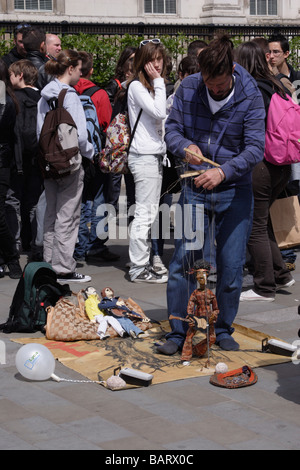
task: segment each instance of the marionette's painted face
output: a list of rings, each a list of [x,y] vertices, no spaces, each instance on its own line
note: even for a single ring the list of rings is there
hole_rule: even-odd
[[[196,277],[198,284],[199,282],[200,287],[206,286],[207,282],[207,270],[203,269],[200,269],[196,271]]]
[[[105,293],[106,297],[111,298],[114,296],[114,291],[113,293],[112,289],[108,288],[105,288]]]

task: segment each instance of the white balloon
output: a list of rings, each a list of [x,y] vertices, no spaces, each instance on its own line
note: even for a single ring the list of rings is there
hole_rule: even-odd
[[[55,359],[53,355],[49,349],[43,345],[36,343],[29,343],[29,344],[22,346],[17,353],[15,360],[16,366],[20,374],[26,378],[31,380],[35,380],[39,381],[46,380],[50,378],[54,372],[55,368]]]

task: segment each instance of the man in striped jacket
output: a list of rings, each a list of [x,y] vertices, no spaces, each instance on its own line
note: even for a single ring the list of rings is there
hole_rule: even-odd
[[[204,251],[204,258],[211,263],[216,262],[217,275],[216,296],[220,312],[215,326],[217,339],[216,343],[224,350],[239,350],[239,345],[232,336],[234,329],[232,325],[237,313],[242,285],[247,240],[251,227],[253,206],[252,201],[251,172],[255,165],[263,159],[265,132],[265,112],[263,100],[255,82],[245,69],[233,62],[233,46],[228,37],[224,36],[213,41],[199,55],[200,72],[184,79],[177,91],[171,112],[167,120],[165,139],[168,150],[173,154],[188,161],[188,170],[206,170],[197,176],[185,179],[178,206],[178,212],[176,217],[175,250],[169,268],[169,277],[167,290],[168,310],[169,315],[186,317],[189,296],[195,288],[195,281],[188,273],[194,260],[201,258]],[[158,352],[169,355],[182,348],[185,339],[187,323],[179,320],[170,320],[172,332],[166,336],[167,342],[158,348]],[[211,164],[198,159],[203,156],[211,161]]]

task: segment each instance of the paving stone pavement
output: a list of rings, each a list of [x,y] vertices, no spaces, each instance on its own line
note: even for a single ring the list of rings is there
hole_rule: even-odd
[[[258,382],[250,387],[232,390],[215,387],[209,383],[209,377],[201,377],[122,391],[110,391],[95,383],[57,382],[50,380],[39,382],[28,381],[19,374],[15,365],[15,356],[20,346],[10,339],[22,336],[30,336],[33,342],[42,333],[5,335],[0,333],[1,346],[5,348],[5,360],[0,362],[0,450],[102,450],[102,458],[116,458],[126,451],[129,456],[142,452],[178,455],[192,455],[196,460],[197,450],[299,450],[300,420],[300,366],[290,362],[279,365],[257,368]],[[78,271],[92,276],[92,284],[99,290],[105,285],[111,285],[119,295],[131,297],[140,304],[149,316],[159,320],[167,319],[166,302],[166,285],[147,285],[130,283],[125,265],[128,260],[127,240],[108,241],[111,250],[121,255],[120,260],[111,264],[99,261],[79,264]],[[300,320],[297,310],[300,303],[300,262],[293,273],[296,283],[290,289],[278,291],[275,302],[242,302],[235,322],[291,342],[297,340]],[[18,281],[6,277],[0,280],[0,323],[7,319],[10,303]],[[81,375],[57,363],[55,372],[58,376],[71,380],[85,380]],[[172,241],[165,245],[166,264],[170,260],[173,249]],[[28,259],[22,254],[21,262],[23,267]],[[76,290],[82,288],[81,284],[72,284]]]

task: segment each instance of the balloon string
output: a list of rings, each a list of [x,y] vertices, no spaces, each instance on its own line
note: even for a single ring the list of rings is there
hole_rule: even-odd
[[[105,382],[103,381],[84,380],[76,380],[61,378],[57,376],[54,374],[52,374],[51,377],[54,381],[59,382],[64,382],[81,383],[90,383],[105,384]]]

